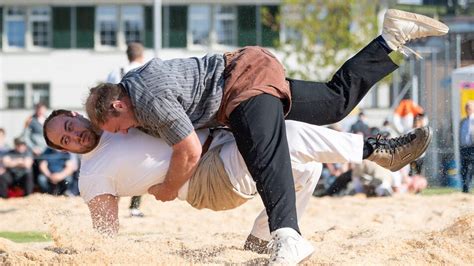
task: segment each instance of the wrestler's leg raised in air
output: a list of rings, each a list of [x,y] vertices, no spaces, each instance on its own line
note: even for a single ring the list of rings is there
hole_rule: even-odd
[[[289,79],[293,105],[287,119],[296,120],[318,125],[334,123],[339,121],[349,114],[352,110],[363,98],[374,84],[395,70],[398,66],[392,62],[388,55],[391,51],[399,51],[405,54],[407,49],[419,57],[421,57],[416,53],[404,45],[411,40],[431,36],[439,36],[444,35],[450,30],[446,25],[434,19],[422,15],[393,9],[389,9],[386,13],[384,18],[382,34],[375,39],[349,60],[335,73],[330,81],[326,83],[322,83]]]

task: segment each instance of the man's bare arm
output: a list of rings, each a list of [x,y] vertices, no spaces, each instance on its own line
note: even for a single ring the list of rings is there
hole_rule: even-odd
[[[71,160],[67,160],[65,164],[65,166],[63,170],[59,172],[52,174],[51,177],[52,181],[56,182],[56,183],[60,182],[66,178],[67,177],[72,175],[76,169],[76,167],[75,163]]]
[[[93,228],[103,235],[111,236],[115,236],[118,232],[119,227],[118,212],[118,197],[109,194],[105,194],[94,197],[88,204],[93,224]]]
[[[40,172],[48,178],[50,178],[51,174],[51,172],[49,170],[48,166],[48,162],[45,160],[44,160],[39,163],[39,168]]]
[[[168,171],[164,181],[160,184],[157,184],[149,188],[148,192],[154,195],[157,200],[166,201],[174,200],[177,197],[178,191],[192,176],[198,164],[202,151],[201,143],[195,131],[192,131],[191,134],[178,143],[173,146],[173,151]]]

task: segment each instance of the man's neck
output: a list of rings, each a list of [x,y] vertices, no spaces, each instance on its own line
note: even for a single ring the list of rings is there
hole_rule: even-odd
[[[138,58],[138,59],[131,61],[130,60],[130,64],[140,64],[140,65],[144,63],[145,62],[144,58]]]

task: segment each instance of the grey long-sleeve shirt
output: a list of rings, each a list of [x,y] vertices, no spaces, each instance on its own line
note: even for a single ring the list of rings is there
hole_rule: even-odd
[[[225,67],[224,55],[207,55],[201,58],[190,58],[166,60],[165,61],[155,58],[143,66],[127,73],[121,82],[131,99],[137,119],[143,131],[153,136],[163,138],[170,146],[179,142],[191,133],[194,129],[210,127],[217,125],[216,115],[221,102],[224,85],[223,71]]]

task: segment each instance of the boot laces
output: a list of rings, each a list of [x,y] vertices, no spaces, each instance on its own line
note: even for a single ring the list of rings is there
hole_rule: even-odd
[[[393,30],[387,30],[387,32],[393,36],[400,44],[399,48],[398,46],[398,51],[404,55],[409,57],[409,53],[411,53],[415,55],[418,59],[423,59],[423,57],[418,53],[412,49],[404,45],[407,42],[411,40],[409,37],[409,35],[403,34],[402,35],[399,31]]]
[[[273,238],[267,245],[267,248],[272,251],[271,252],[272,256],[271,255],[270,261],[274,261],[281,257],[279,254],[280,250],[281,250],[282,244],[280,240],[280,237],[275,237],[277,238]]]
[[[415,138],[416,138],[415,134],[408,134],[395,138],[390,138],[390,139],[385,137],[380,134],[378,134],[375,139],[375,148],[377,149],[381,148],[383,150],[387,151],[391,154],[395,153],[396,149],[409,143]]]

